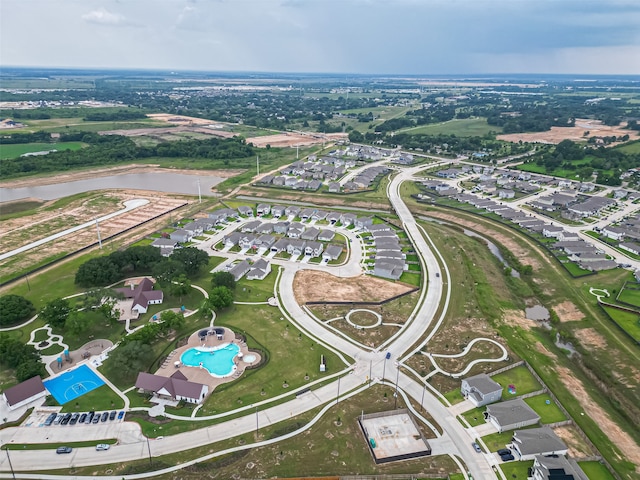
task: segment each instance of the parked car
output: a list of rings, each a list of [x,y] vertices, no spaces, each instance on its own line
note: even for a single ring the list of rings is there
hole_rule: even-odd
[[[82,413],[79,418],[78,423],[82,424],[86,422],[86,419],[88,415],[87,413]]]
[[[68,424],[70,420],[72,415],[71,413],[66,413],[61,422],[62,425],[66,425]]]
[[[51,413],[47,418],[44,423],[45,426],[49,426],[53,423],[57,416],[57,413]]]
[[[109,416],[109,420],[114,420],[116,418],[117,412],[115,411],[111,411],[113,412],[110,412]]]
[[[123,419],[125,413],[124,411],[120,411],[117,416],[118,421],[119,420]]]
[[[88,411],[87,417],[85,421],[85,423],[90,424],[94,418],[95,412],[91,411],[89,413]]]
[[[95,414],[92,420],[92,423],[95,424],[99,422],[100,420],[100,414],[98,413],[96,414]]]
[[[110,446],[109,444],[99,444],[97,445],[96,446],[96,451],[104,451],[109,450]]]
[[[65,446],[61,446],[56,449],[56,453],[59,454],[71,453],[73,448]]]
[[[511,454],[507,454],[505,455],[501,455],[502,462],[503,461],[509,461],[514,460],[514,456]]]
[[[58,414],[56,417],[56,418],[53,423],[55,425],[59,425],[64,417],[64,415],[62,414]]]
[[[73,413],[72,417],[71,418],[69,423],[70,425],[74,425],[78,422],[79,414],[80,413]]]
[[[511,454],[511,450],[507,448],[503,448],[505,449],[500,449],[497,451],[498,455],[503,456],[501,455],[506,455]]]
[[[100,418],[101,422],[106,422],[109,416],[109,414],[108,412],[104,412]]]
[[[481,453],[482,453],[482,450],[478,443],[474,442],[473,441],[472,445],[476,452]]]

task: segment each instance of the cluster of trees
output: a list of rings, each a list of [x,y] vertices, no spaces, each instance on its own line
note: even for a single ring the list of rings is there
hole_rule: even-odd
[[[10,294],[1,296],[0,297],[0,326],[11,326],[28,319],[35,314],[36,310],[31,301],[21,296]]]
[[[76,273],[75,280],[76,284],[87,287],[103,286],[112,284],[128,276],[135,275],[153,274],[157,281],[166,286],[182,275],[192,277],[198,274],[201,268],[207,264],[209,258],[206,252],[192,247],[176,249],[170,257],[162,257],[159,249],[151,246],[138,246],[115,252],[108,255],[91,259],[81,265]]]
[[[200,312],[203,317],[211,316],[211,312],[216,312],[227,308],[233,304],[236,284],[235,280],[232,274],[220,271],[213,274],[211,282],[211,288],[209,292],[209,298],[202,303]]]
[[[95,111],[87,114],[84,118],[85,121],[125,121],[141,119],[146,119],[146,114],[139,110],[131,109],[121,109],[116,111]]]
[[[82,150],[65,150],[36,157],[20,157],[12,159],[5,159],[0,166],[0,178],[30,174],[67,170],[72,168],[123,163],[141,159],[157,157],[224,160],[224,164],[229,164],[230,159],[255,158],[255,148],[251,145],[247,145],[244,139],[240,137],[226,139],[216,138],[175,142],[163,142],[154,146],[138,146],[128,137],[117,135],[100,135],[88,132],[79,132],[60,136],[60,141],[82,141],[90,145]],[[24,143],[21,138],[15,143]],[[28,141],[33,141],[30,136]]]
[[[45,376],[45,365],[40,361],[40,355],[32,345],[27,345],[18,339],[9,336],[5,334],[0,334],[0,365],[6,368],[15,369],[15,373],[18,383],[38,375]]]
[[[35,143],[33,142],[41,143],[45,143],[53,141],[49,132],[41,131],[37,131],[32,133],[15,133],[8,135],[4,135],[0,136],[0,145],[5,144],[14,144]]]

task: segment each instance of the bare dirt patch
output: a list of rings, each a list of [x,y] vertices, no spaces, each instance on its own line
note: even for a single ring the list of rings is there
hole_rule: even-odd
[[[272,147],[287,147],[313,145],[325,142],[331,142],[348,138],[348,134],[338,133],[329,134],[299,133],[287,133],[247,138],[246,141],[247,144],[252,143],[254,146],[263,148],[269,145]]]
[[[563,426],[561,427],[557,427],[553,429],[560,439],[562,439],[568,447],[568,455],[574,458],[588,457],[595,454],[587,444],[579,436],[575,430],[575,427],[571,426]]]
[[[162,121],[166,122],[170,124],[183,125],[202,125],[221,124],[223,123],[207,119],[200,118],[187,116],[183,115],[178,115],[163,113],[155,113],[153,114],[147,114],[147,117],[151,118],[155,120]]]
[[[593,328],[586,328],[582,329],[578,329],[574,331],[574,334],[583,346],[587,346],[593,348],[597,348],[602,349],[607,348],[607,342],[605,338],[601,335]]]
[[[525,248],[518,244],[514,239],[507,235],[493,229],[487,227],[482,224],[447,213],[438,211],[428,211],[423,213],[428,216],[442,219],[453,224],[467,227],[483,235],[493,239],[497,242],[501,244],[511,252],[524,265],[531,265],[535,271],[541,266],[538,260],[531,257],[529,248]],[[536,247],[530,247],[537,251],[540,252]]]
[[[98,132],[102,135],[118,135],[130,137],[147,136],[157,138],[162,141],[167,140],[180,140],[185,138],[177,135],[181,133],[197,133],[227,138],[235,137],[235,133],[208,126],[178,126],[176,127],[157,127],[130,129],[125,129],[104,131]]]
[[[565,301],[553,307],[561,322],[578,321],[584,319],[585,315],[579,310],[575,304],[569,301]]]
[[[551,127],[550,131],[541,132],[506,134],[496,136],[498,139],[513,142],[530,142],[535,143],[558,144],[563,140],[568,139],[575,141],[585,141],[591,137],[620,136],[628,135],[635,140],[634,132],[623,128],[626,124],[622,123],[616,126],[606,126],[601,121],[586,119],[576,119],[574,127]],[[588,135],[583,135],[588,131]]]
[[[524,312],[520,310],[505,310],[503,313],[503,321],[508,324],[517,326],[525,330],[529,330],[533,327],[536,326],[535,321],[527,319]]]
[[[379,279],[364,275],[353,278],[340,278],[327,273],[307,270],[298,272],[295,277],[294,284],[294,292],[297,302],[301,304],[312,301],[365,301],[378,302],[412,290],[413,287],[400,283],[396,283]]]
[[[565,386],[573,395],[576,400],[583,408],[585,415],[589,415],[602,431],[607,433],[609,440],[622,452],[627,461],[631,462],[637,466],[635,471],[640,472],[640,446],[623,430],[610,417],[589,395],[583,385],[570,370],[564,367],[557,367],[557,371]]]

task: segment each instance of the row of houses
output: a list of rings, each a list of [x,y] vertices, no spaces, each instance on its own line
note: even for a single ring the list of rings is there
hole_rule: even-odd
[[[247,280],[263,280],[271,271],[271,264],[266,260],[261,258],[253,262],[247,260],[243,260],[229,267],[228,272],[234,277],[235,281],[238,281],[246,275]]]
[[[477,208],[481,208],[515,224],[532,233],[542,234],[544,237],[557,239],[556,245],[551,246],[563,250],[562,244],[557,245],[558,242],[569,242],[580,241],[578,234],[567,230],[563,227],[547,223],[542,220],[489,199],[482,198],[472,194],[455,194],[451,197],[461,202],[470,204]],[[604,253],[590,249],[569,254],[569,260],[575,262],[582,268],[591,271],[599,271],[614,268],[618,266],[616,262],[608,259]]]
[[[553,212],[558,211],[562,213],[565,218],[578,220],[597,215],[601,213],[606,209],[616,205],[616,200],[604,197],[579,195],[569,195],[562,193],[555,193],[552,195],[541,197],[528,204],[535,209],[545,212]]]
[[[373,274],[385,278],[396,280],[400,278],[406,267],[405,255],[402,251],[399,238],[395,231],[387,224],[373,224],[366,227],[366,230],[371,234],[373,241],[371,245],[375,251]]]
[[[387,174],[390,170],[389,168],[382,166],[374,166],[363,170],[350,181],[344,183],[343,187],[344,191],[355,191],[370,188],[376,180],[379,177]]]
[[[640,255],[640,218],[637,214],[626,218],[615,224],[610,224],[604,227],[600,231],[601,235],[618,243],[619,248],[634,254],[636,255]]]

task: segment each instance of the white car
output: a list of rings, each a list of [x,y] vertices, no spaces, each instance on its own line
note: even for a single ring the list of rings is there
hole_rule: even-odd
[[[102,451],[109,450],[110,446],[109,444],[100,444],[96,445],[96,450],[98,451]]]

